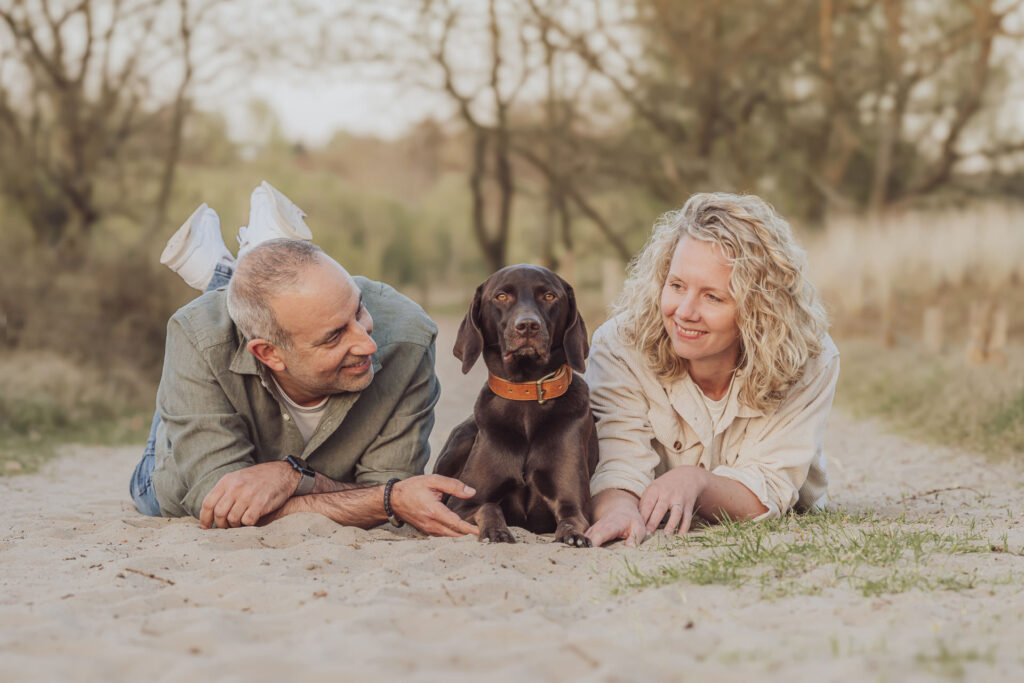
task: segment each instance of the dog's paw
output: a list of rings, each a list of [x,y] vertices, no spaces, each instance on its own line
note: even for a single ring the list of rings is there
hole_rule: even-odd
[[[591,541],[583,534],[571,528],[563,528],[558,530],[555,536],[555,541],[560,542],[573,547],[586,548],[592,547]]]
[[[517,543],[511,532],[506,528],[481,528],[478,539],[480,542],[487,543],[495,542],[496,543]]]

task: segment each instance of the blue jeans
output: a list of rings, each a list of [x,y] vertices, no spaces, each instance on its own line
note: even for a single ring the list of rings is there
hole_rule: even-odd
[[[161,516],[161,510],[154,491],[152,481],[152,473],[155,467],[155,453],[157,429],[161,422],[159,415],[155,411],[150,432],[142,458],[134,470],[130,480],[130,494],[137,509],[141,514],[157,517]],[[210,291],[225,286],[229,281],[234,271],[234,267],[223,263],[218,263],[215,267],[214,274],[206,291]]]

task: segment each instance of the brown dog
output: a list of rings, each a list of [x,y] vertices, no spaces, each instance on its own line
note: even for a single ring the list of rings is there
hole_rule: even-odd
[[[589,390],[583,379],[572,371],[583,372],[588,349],[587,334],[570,285],[548,269],[521,264],[499,270],[478,287],[471,307],[460,326],[454,352],[467,373],[482,353],[490,378],[477,399],[473,416],[454,428],[438,457],[435,472],[459,479],[477,490],[471,499],[449,498],[448,506],[466,520],[476,520],[480,541],[515,542],[507,523],[538,533],[555,533],[555,541],[581,547],[592,545],[584,535],[592,515],[589,482],[598,460],[597,432],[589,407]]]

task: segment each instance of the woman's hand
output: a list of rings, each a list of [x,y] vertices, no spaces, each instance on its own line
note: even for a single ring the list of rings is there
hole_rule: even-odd
[[[639,502],[639,513],[645,524],[647,533],[654,533],[666,512],[671,512],[665,527],[666,533],[678,533],[683,534],[689,531],[699,498],[707,487],[711,476],[706,470],[695,466],[684,465],[672,469],[654,480],[644,493]]]
[[[638,499],[633,493],[617,489],[608,489],[599,493],[594,499],[595,523],[584,533],[596,548],[613,539],[625,539],[626,547],[635,547],[644,541],[647,535],[643,520],[638,509]]]

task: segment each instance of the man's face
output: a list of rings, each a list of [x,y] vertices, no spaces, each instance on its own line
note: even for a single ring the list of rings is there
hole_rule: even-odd
[[[313,405],[327,396],[340,393],[362,391],[373,379],[371,357],[378,347],[370,335],[373,328],[372,318],[362,303],[362,295],[352,277],[333,260],[321,256],[319,263],[308,268],[302,275],[302,282],[290,291],[274,297],[270,303],[280,326],[291,335],[289,349],[276,349],[285,367],[282,371],[275,370],[274,375],[290,398],[301,405]]]

